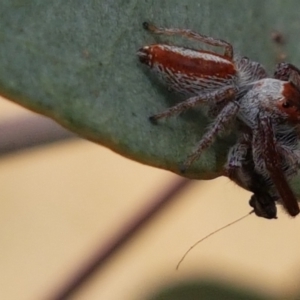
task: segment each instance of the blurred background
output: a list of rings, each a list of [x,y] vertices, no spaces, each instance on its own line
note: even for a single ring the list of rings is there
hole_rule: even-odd
[[[0,246],[0,299],[55,299],[87,265],[146,210],[178,182],[179,177],[168,172],[143,165],[122,157],[103,147],[72,136],[51,121],[0,98],[0,126],[1,142],[7,138],[7,145],[2,145],[0,176]],[[178,192],[166,206],[100,267],[71,295],[69,299],[107,299],[111,300],[148,299],[176,299],[167,297],[166,291],[190,285],[205,284],[248,291],[268,299],[296,299],[299,292],[300,260],[300,217],[292,219],[279,208],[278,220],[266,220],[252,215],[214,235],[196,246],[183,261],[178,271],[174,269],[184,253],[198,240],[217,229],[251,212],[248,203],[250,195],[224,177],[209,181],[194,181]],[[45,133],[38,146],[15,151],[22,146],[13,143],[22,140],[23,145],[33,140],[36,132]],[[62,139],[54,143],[44,144],[47,139],[51,140],[53,131]],[[195,296],[177,299],[201,299]]]

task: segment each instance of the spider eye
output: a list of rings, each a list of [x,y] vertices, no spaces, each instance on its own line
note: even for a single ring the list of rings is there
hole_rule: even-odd
[[[292,106],[291,105],[288,101],[286,101],[282,103],[282,107],[284,108],[288,108]]]

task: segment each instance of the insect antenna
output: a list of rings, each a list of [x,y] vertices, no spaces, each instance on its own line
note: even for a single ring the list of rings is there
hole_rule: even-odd
[[[226,225],[219,228],[202,238],[192,245],[184,254],[178,263],[176,267],[176,270],[178,270],[181,264],[190,251],[197,246],[197,245],[213,235],[226,228],[229,227],[234,224],[244,219],[250,215],[250,214],[254,213],[254,210],[251,211],[245,215],[227,224]]]

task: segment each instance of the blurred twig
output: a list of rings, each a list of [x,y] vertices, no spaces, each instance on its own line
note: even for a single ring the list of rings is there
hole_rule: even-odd
[[[101,245],[91,257],[90,261],[85,264],[82,269],[76,272],[75,276],[52,297],[50,299],[60,300],[61,299],[67,299],[79,289],[94,273],[97,270],[119,250],[141,229],[159,212],[173,200],[175,195],[186,187],[193,181],[181,178],[176,181],[167,189],[162,193],[151,201],[148,201],[149,205],[134,218],[132,218],[114,238],[105,245]],[[27,117],[20,117],[0,122],[0,155],[8,154],[25,149],[66,139],[77,137],[63,128],[50,119],[37,115],[32,115]]]
[[[73,138],[77,136],[66,130],[56,123],[50,119],[36,114],[33,114],[29,116],[17,117],[1,122],[0,123],[0,155],[9,154],[13,152],[23,150],[32,147],[51,143],[69,138]]]
[[[70,299],[72,295],[76,293],[91,276],[101,267],[119,250],[141,229],[159,212],[171,202],[177,194],[189,185],[193,181],[181,178],[180,178],[171,184],[172,185],[152,200],[144,203],[148,203],[150,204],[146,207],[136,216],[130,219],[128,223],[122,226],[122,230],[105,245],[100,245],[98,249],[90,256],[90,260],[83,265],[80,270],[76,271],[75,275],[71,278],[69,282],[58,291],[56,295],[49,298],[57,300]]]

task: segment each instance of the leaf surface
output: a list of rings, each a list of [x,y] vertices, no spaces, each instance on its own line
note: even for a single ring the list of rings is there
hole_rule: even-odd
[[[149,116],[162,110],[182,99],[177,95],[169,92],[137,61],[136,52],[142,46],[157,42],[165,42],[201,48],[203,46],[178,37],[157,37],[143,30],[142,25],[143,21],[150,21],[160,26],[169,27],[187,28],[231,42],[238,53],[259,61],[272,70],[282,50],[287,55],[290,62],[297,64],[300,42],[299,34],[300,20],[296,9],[299,5],[296,0],[275,2],[254,0],[235,1],[210,0],[128,1],[123,0],[105,1],[80,1],[2,0],[0,12],[0,93],[11,100],[54,119],[59,123],[83,137],[108,147],[117,152],[136,161],[180,173],[179,167],[200,139],[208,124],[207,119],[197,110],[185,114],[162,122],[154,127],[148,120]],[[228,149],[234,142],[234,135],[218,138],[217,141],[185,175],[191,178],[204,179],[220,176]],[[285,46],[276,45],[271,39],[272,30],[279,30],[289,38]]]

